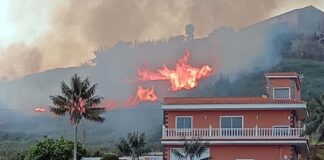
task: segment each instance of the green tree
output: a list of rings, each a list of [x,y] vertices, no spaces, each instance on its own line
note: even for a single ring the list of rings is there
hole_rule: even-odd
[[[48,138],[45,137],[45,139],[37,143],[32,146],[26,151],[25,160],[70,160],[73,156],[73,151],[74,143],[71,141],[66,140],[62,138],[58,139],[54,139]],[[77,146],[78,148],[78,159],[81,159],[81,156],[85,156],[87,155],[86,150],[82,148],[82,146],[79,142]]]
[[[315,98],[315,102],[310,102],[308,106],[309,112],[310,112],[310,116],[306,119],[306,128],[305,133],[312,136],[316,141],[317,142],[321,141],[323,139],[324,135],[324,95],[323,95],[318,98]]]
[[[184,145],[183,152],[185,153],[182,153],[178,150],[173,150],[172,152],[180,159],[187,159],[188,156],[191,159],[189,160],[193,160],[195,157],[200,158],[201,156],[206,150],[208,146],[208,143],[203,143],[198,139],[193,139],[191,140],[186,140],[184,141]]]
[[[146,146],[147,144],[145,141],[145,134],[143,133],[139,134],[138,132],[132,132],[134,133],[129,133],[127,139],[123,138],[122,137],[119,144],[117,144],[117,148],[119,152],[122,156],[130,156],[134,159],[139,159],[139,157],[144,155],[148,153],[150,151],[148,147]]]
[[[103,160],[119,160],[119,156],[118,155],[113,153],[108,153],[110,154],[105,154],[102,159]]]
[[[77,150],[77,132],[80,121],[84,118],[84,119],[96,122],[104,122],[105,119],[99,115],[105,112],[105,108],[95,107],[100,103],[103,98],[99,96],[94,95],[98,84],[91,85],[88,78],[82,79],[76,74],[71,78],[70,87],[63,81],[61,84],[61,91],[62,95],[50,96],[51,99],[54,106],[51,107],[51,111],[57,115],[63,116],[66,114],[68,114],[70,118],[70,123],[75,126],[74,141],[74,160],[76,160]]]

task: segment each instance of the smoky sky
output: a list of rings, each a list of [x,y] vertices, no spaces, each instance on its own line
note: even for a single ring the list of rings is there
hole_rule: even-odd
[[[289,1],[267,0],[262,1],[258,0],[246,0],[242,1],[232,0],[162,0],[141,0],[137,1],[121,0],[99,0],[95,1],[83,0],[74,0],[51,2],[46,2],[48,7],[51,12],[44,9],[39,12],[33,11],[33,7],[42,8],[43,1],[35,1],[33,5],[27,2],[19,3],[14,1],[12,10],[15,13],[12,19],[21,22],[18,28],[27,32],[32,32],[36,29],[41,29],[36,22],[41,21],[46,17],[44,21],[48,22],[46,29],[29,42],[14,42],[0,49],[1,57],[0,56],[1,67],[0,72],[3,78],[15,78],[29,74],[59,67],[77,66],[94,58],[94,51],[103,46],[112,46],[120,41],[141,40],[159,39],[177,35],[184,34],[184,28],[186,24],[193,24],[196,28],[196,36],[204,36],[209,33],[215,28],[222,26],[229,26],[237,29],[249,25],[273,15],[273,12],[283,7],[300,5],[315,4],[320,3],[316,1]],[[24,15],[32,17],[33,20],[24,19]],[[18,45],[24,46],[19,49],[11,50]],[[11,63],[18,58],[20,63]],[[25,11],[21,9],[25,7]],[[45,14],[48,16],[40,16]],[[23,37],[23,33],[19,33]]]

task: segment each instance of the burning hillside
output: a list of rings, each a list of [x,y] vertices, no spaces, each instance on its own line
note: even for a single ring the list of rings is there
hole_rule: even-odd
[[[194,67],[189,64],[190,53],[188,49],[186,49],[182,58],[178,60],[175,69],[170,69],[164,64],[162,68],[157,70],[158,71],[152,71],[143,69],[138,71],[139,80],[142,81],[148,81],[165,80],[170,82],[170,90],[175,91],[183,89],[191,89],[198,86],[198,81],[203,78],[210,76],[212,72],[212,68],[208,65],[204,65],[200,67]]]
[[[137,80],[133,83],[146,83],[154,81],[169,81],[169,87],[168,91],[173,92],[183,90],[189,90],[194,88],[199,85],[199,80],[211,76],[213,70],[210,65],[205,64],[199,67],[192,66],[189,62],[190,57],[190,53],[188,49],[186,49],[182,58],[178,59],[174,69],[170,68],[165,64],[163,64],[163,67],[154,71],[150,69],[139,69],[137,75]],[[109,111],[121,106],[130,107],[136,106],[143,102],[153,102],[158,100],[165,95],[158,95],[158,93],[162,93],[158,90],[155,90],[153,85],[151,88],[146,88],[141,85],[137,84],[137,88],[134,96],[130,97],[127,101],[120,104],[116,104],[116,102],[111,100],[107,101],[103,104],[107,109]]]

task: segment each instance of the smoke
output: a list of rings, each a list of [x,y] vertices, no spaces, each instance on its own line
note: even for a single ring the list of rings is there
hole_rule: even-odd
[[[40,70],[40,66],[39,62],[42,61],[42,55],[39,49],[35,47],[29,46],[23,43],[14,43],[16,44],[12,44],[3,50],[0,50],[0,55],[4,55],[0,57],[0,61],[1,67],[0,72],[4,72],[0,78],[2,79],[6,79],[10,78],[9,75],[15,77],[19,76],[22,74],[31,74],[36,72]],[[7,53],[2,53],[2,52],[6,52]]]
[[[17,44],[27,40],[29,48],[36,48],[43,58],[39,61],[35,61],[40,68],[37,70],[30,68],[25,69],[25,63],[15,67],[16,71],[12,71],[12,68],[8,69],[1,64],[0,74],[11,79],[32,73],[60,67],[77,66],[95,57],[93,53],[99,46],[112,46],[120,41],[139,40],[158,39],[175,35],[183,34],[185,25],[191,23],[196,26],[196,35],[200,37],[207,35],[215,28],[222,26],[231,26],[236,29],[249,25],[266,18],[274,14],[273,12],[280,9],[282,4],[286,10],[292,6],[297,6],[309,4],[318,4],[321,2],[315,1],[298,1],[298,3],[292,0],[288,1],[270,0],[265,1],[253,0],[242,1],[230,0],[203,0],[199,1],[191,0],[177,0],[179,1],[167,0],[163,1],[155,0],[127,1],[129,0],[101,0],[97,1],[79,0],[71,0],[45,1],[35,0],[27,2],[12,1],[11,19],[14,23],[16,31]],[[6,58],[1,58],[7,64],[11,62],[10,56],[4,54],[12,54],[4,48],[2,54]],[[26,54],[30,49],[19,53]],[[23,72],[21,68],[28,71]],[[28,63],[24,58],[23,62]]]
[[[27,43],[18,43],[5,47],[1,50],[0,65],[1,74],[9,78],[14,78],[29,74],[59,67],[77,66],[86,61],[92,59],[91,63],[97,65],[52,70],[7,82],[0,82],[0,104],[30,109],[34,106],[50,104],[49,95],[59,94],[59,84],[62,80],[67,81],[75,73],[90,77],[91,82],[99,84],[97,93],[109,100],[114,100],[121,102],[134,95],[139,84],[147,89],[154,86],[160,101],[163,96],[185,95],[186,91],[170,92],[168,82],[137,82],[137,70],[142,68],[159,69],[164,63],[171,68],[175,68],[176,60],[183,56],[183,52],[187,47],[191,52],[191,58],[189,62],[192,66],[197,67],[207,64],[213,68],[215,77],[220,72],[232,78],[244,73],[265,70],[276,64],[279,59],[276,49],[272,43],[274,35],[282,33],[280,29],[241,31],[237,29],[265,18],[280,5],[279,1],[273,0],[266,1],[252,0],[246,1],[226,0],[204,0],[200,1],[188,0],[169,1],[147,0],[139,1],[117,0],[103,1],[70,0],[58,3],[50,17],[50,27]],[[112,112],[107,114],[107,122],[100,127],[93,127],[92,137],[103,137],[99,140],[106,140],[104,135],[108,134],[115,138],[126,132],[137,129],[152,132],[152,128],[159,128],[162,122],[160,106],[156,103],[141,104],[139,109]],[[191,40],[186,40],[184,27],[190,23],[195,26],[195,38]],[[37,129],[60,134],[65,132],[58,126],[47,128],[43,124]],[[9,118],[5,123],[18,122],[24,126],[27,121],[34,125],[44,121],[29,121],[18,118]],[[205,85],[216,79],[211,78],[198,83]],[[45,124],[57,122],[50,119]],[[14,128],[19,125],[15,124],[10,127]],[[224,25],[233,27],[220,27]]]

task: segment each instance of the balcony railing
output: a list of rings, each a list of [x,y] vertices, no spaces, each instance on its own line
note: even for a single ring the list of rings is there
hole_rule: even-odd
[[[229,139],[292,139],[305,138],[301,137],[304,130],[304,128],[228,128],[224,129],[220,128],[200,128],[184,129],[164,128],[163,126],[162,133],[162,139],[190,139],[195,138],[208,140]]]

